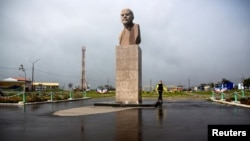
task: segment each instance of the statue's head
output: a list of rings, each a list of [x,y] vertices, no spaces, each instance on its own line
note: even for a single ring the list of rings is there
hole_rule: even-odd
[[[128,26],[132,24],[133,22],[134,16],[132,10],[128,9],[123,9],[121,12],[121,22],[125,25],[123,26]]]

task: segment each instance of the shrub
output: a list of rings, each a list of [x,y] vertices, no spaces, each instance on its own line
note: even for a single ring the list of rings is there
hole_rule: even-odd
[[[11,97],[0,97],[0,102],[3,103],[19,103],[17,102],[22,101],[22,98],[19,96],[13,96]]]

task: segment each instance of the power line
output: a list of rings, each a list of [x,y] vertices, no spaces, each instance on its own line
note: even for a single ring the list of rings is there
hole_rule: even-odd
[[[67,75],[61,74],[57,74],[49,72],[47,72],[42,70],[34,69],[37,71],[51,75],[57,76],[70,77],[80,77],[78,76]]]
[[[18,70],[20,68],[16,68],[4,67],[0,67],[0,69],[13,69]]]

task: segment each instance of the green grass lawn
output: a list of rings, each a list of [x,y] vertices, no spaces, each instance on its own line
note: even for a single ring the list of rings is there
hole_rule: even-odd
[[[27,92],[26,95],[26,102],[38,102],[52,100],[65,100],[71,98],[75,99],[80,98],[86,97],[93,98],[100,98],[111,97],[115,98],[115,92],[113,91],[103,94],[98,93],[95,91],[82,92],[78,91],[73,92],[67,91],[45,91],[41,92]],[[213,95],[211,91],[204,92],[206,91],[201,91],[199,92],[164,92],[163,95],[163,99],[172,98],[209,98]],[[0,103],[18,103],[19,101],[23,101],[23,96],[22,94],[18,95],[17,96],[18,92],[15,93],[13,92],[4,97],[0,97]],[[234,100],[234,95],[236,91],[238,98],[238,100],[243,99],[242,95],[242,91],[238,90],[232,90],[224,93],[224,95],[225,99],[230,100]],[[142,92],[142,98],[145,99],[149,98],[152,99],[156,99],[158,98],[158,94],[154,92]],[[244,91],[244,96],[246,97],[250,97],[250,91]],[[214,93],[214,96],[219,99],[222,95],[219,93]]]

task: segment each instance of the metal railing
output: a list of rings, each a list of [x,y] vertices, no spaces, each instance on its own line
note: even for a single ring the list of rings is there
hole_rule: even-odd
[[[240,94],[237,92],[236,91],[230,94],[225,94],[224,92],[216,93],[214,91],[212,91],[211,99],[216,99],[216,94],[219,96],[220,96],[220,100],[225,100],[226,95],[227,96],[231,97],[229,96],[233,96],[234,100],[234,102],[238,103],[239,101],[238,102],[239,97],[244,98],[245,98],[245,95],[244,90],[241,90],[241,94]]]

